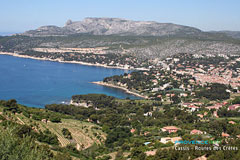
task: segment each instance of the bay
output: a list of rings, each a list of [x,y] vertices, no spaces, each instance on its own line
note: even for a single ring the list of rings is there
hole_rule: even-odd
[[[104,94],[115,97],[124,99],[124,98],[128,97],[132,99],[140,99],[133,95],[128,94],[121,90],[98,85],[89,83],[95,81],[101,81],[105,77],[122,74],[130,72],[126,70],[106,68],[101,67],[89,66],[77,64],[63,63],[47,61],[43,61],[31,59],[20,58],[6,55],[0,55],[0,100],[16,99],[19,103],[31,107],[38,107],[42,108],[47,104],[58,103],[62,103],[69,102],[72,95],[81,94],[86,94],[93,93]]]

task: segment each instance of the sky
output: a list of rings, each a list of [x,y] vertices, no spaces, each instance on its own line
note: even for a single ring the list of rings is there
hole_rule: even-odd
[[[162,23],[172,23],[190,26],[198,28],[204,31],[210,31],[229,30],[240,31],[240,0],[0,0],[0,32],[23,32],[31,29],[35,29],[41,26],[48,25],[64,26],[65,22],[69,19],[76,21],[82,20],[86,17],[107,17],[122,18],[131,20],[156,21]]]

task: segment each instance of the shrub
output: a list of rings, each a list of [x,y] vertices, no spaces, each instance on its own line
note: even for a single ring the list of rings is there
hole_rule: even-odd
[[[54,123],[60,123],[61,122],[61,118],[56,116],[52,117],[50,117],[50,121]]]

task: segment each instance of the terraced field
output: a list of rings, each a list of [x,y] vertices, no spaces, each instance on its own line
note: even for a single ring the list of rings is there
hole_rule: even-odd
[[[20,115],[14,115],[16,116],[16,120],[20,122],[21,124],[25,124],[29,125],[34,123],[38,124],[38,129],[42,130],[43,131],[47,129],[49,129],[52,133],[56,134],[61,145],[62,146],[64,147],[70,144],[76,145],[79,150],[87,148],[94,144],[94,143],[99,144],[103,143],[106,138],[106,134],[101,131],[100,127],[92,123],[71,119],[64,119],[60,120],[63,122],[59,123],[55,123],[49,122],[45,123],[40,121],[36,121],[25,117],[23,115],[19,114]],[[62,130],[63,128],[67,128],[71,133],[73,138],[72,140],[63,137]]]
[[[71,119],[64,119],[63,118],[62,123],[56,123],[48,122],[47,124],[43,123],[40,124],[43,125],[47,128],[52,132],[57,135],[60,142],[62,146],[65,146],[71,143],[75,143],[74,142],[83,148],[87,148],[91,146],[91,145],[95,143],[100,144],[105,138],[105,134],[99,129],[93,129],[99,126],[97,126],[91,123],[85,122],[80,121]],[[63,137],[62,130],[63,128],[67,128],[71,133],[72,134],[73,140],[70,140]],[[97,138],[97,135],[99,135],[99,138]]]

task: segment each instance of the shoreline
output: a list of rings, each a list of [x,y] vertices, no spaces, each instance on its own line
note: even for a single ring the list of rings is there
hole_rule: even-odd
[[[136,95],[134,96],[140,97],[145,99],[149,99],[148,98],[147,96],[144,96],[140,94],[133,92],[123,87],[118,86],[111,84],[101,81],[96,81],[98,82],[89,82],[91,83],[104,86],[115,88],[120,89],[124,91],[129,94]]]
[[[25,58],[38,60],[49,61],[62,63],[66,63],[77,64],[91,66],[101,67],[108,68],[118,69],[127,70],[149,70],[145,68],[136,68],[128,69],[123,67],[113,66],[109,66],[102,64],[95,64],[86,62],[78,61],[63,61],[59,59],[42,58],[36,57],[25,55],[21,55],[16,53],[8,52],[4,52],[0,51],[0,55],[8,55],[21,58]]]

